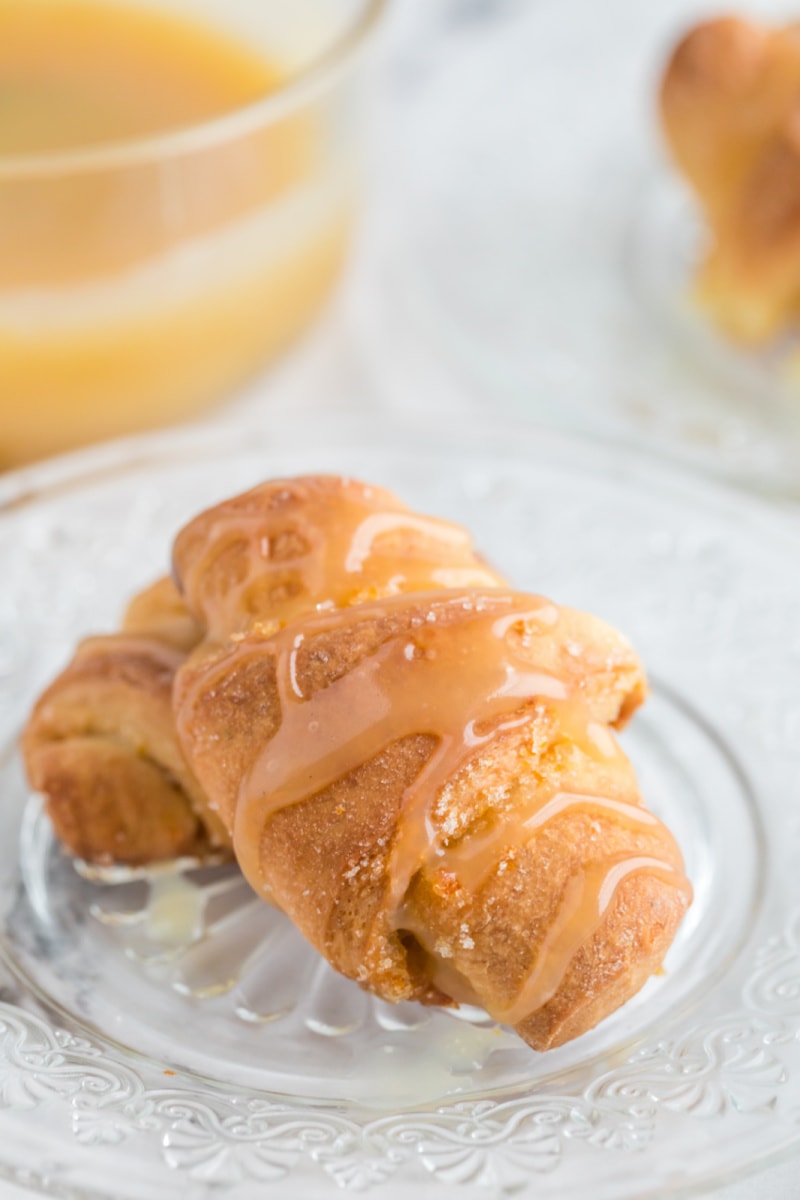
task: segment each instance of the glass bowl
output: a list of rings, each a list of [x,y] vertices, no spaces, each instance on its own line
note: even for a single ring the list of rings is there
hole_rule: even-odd
[[[37,154],[0,154],[0,468],[95,440],[172,422],[218,399],[254,373],[305,327],[322,303],[339,271],[353,222],[359,188],[358,139],[362,51],[386,0],[293,0],[292,5],[256,0],[159,0],[155,6],[137,2],[131,10],[195,23],[276,69],[278,83],[261,98],[200,124],[111,144]],[[95,8],[115,9],[114,0],[94,0]]]

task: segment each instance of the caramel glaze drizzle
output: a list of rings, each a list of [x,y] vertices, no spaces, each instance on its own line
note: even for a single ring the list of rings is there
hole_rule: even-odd
[[[546,601],[499,591],[484,593],[427,593],[412,599],[425,615],[413,617],[409,631],[390,638],[342,677],[307,697],[298,686],[296,660],[302,643],[319,634],[340,631],[346,636],[353,628],[355,611],[339,610],[304,620],[302,633],[290,627],[268,640],[277,654],[276,669],[282,725],[244,779],[237,804],[234,839],[241,867],[251,882],[260,883],[259,836],[253,837],[275,812],[321,792],[396,741],[412,735],[430,733],[437,737],[437,747],[404,798],[390,859],[387,905],[398,910],[412,877],[436,841],[430,807],[439,790],[464,763],[502,731],[527,721],[520,704],[535,695],[566,699],[565,683],[537,669],[507,650],[504,634],[515,621],[536,621],[537,609],[552,607]],[[357,620],[381,620],[409,607],[408,597],[357,606]],[[458,609],[458,624],[446,618]],[[491,721],[491,731],[481,732],[481,726]]]
[[[508,634],[513,626],[553,623],[554,606],[541,598],[509,592],[473,590],[402,597],[359,605],[357,610],[318,613],[260,643],[274,654],[282,719],[277,733],[259,754],[240,786],[234,828],[234,848],[242,870],[257,891],[265,888],[259,851],[264,826],[275,813],[318,794],[396,741],[413,734],[434,734],[437,746],[414,782],[405,792],[388,860],[386,898],[389,929],[403,928],[403,900],[416,873],[433,859],[455,871],[463,886],[476,891],[497,862],[500,845],[525,844],[542,824],[570,808],[587,807],[640,827],[661,825],[655,817],[640,806],[608,798],[566,793],[550,798],[519,820],[519,814],[501,818],[491,832],[442,847],[432,819],[435,798],[454,774],[507,730],[529,723],[536,700],[558,707],[595,757],[620,754],[604,726],[609,743],[600,738],[580,695],[570,694],[566,682],[537,668]],[[666,858],[630,854],[590,863],[570,881],[551,931],[515,1002],[492,1016],[515,1024],[555,992],[574,954],[599,925],[620,883],[633,872],[644,871],[682,890],[688,886],[681,872]],[[309,695],[298,683],[297,656],[302,646],[320,634],[349,633],[357,621],[386,619],[409,608],[416,610],[408,629],[390,637],[346,674]],[[236,653],[250,655],[254,648],[245,636]]]
[[[177,537],[175,562],[182,589],[196,614],[203,617],[212,635],[221,638],[259,627],[267,635],[311,611],[342,607],[382,597],[440,589],[504,586],[504,580],[477,557],[469,533],[457,524],[411,512],[388,492],[354,481],[322,476],[276,481],[200,515]]]

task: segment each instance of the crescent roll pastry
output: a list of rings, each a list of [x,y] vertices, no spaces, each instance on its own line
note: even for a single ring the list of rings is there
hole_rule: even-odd
[[[511,590],[476,558],[464,530],[412,514],[386,493],[347,481],[314,478],[269,484],[201,515],[177,537],[174,558],[176,576],[190,609],[208,633],[175,676],[174,708],[182,751],[232,838],[234,855],[255,891],[279,905],[334,967],[384,999],[478,1003],[541,1050],[582,1033],[631,996],[660,965],[691,897],[679,850],[666,828],[643,807],[633,772],[610,728],[622,726],[644,697],[646,686],[639,661],[623,637],[595,618]]]
[[[411,999],[434,1005],[477,1003],[540,1050],[578,1036],[629,998],[660,965],[692,896],[679,849],[667,829],[642,803],[633,771],[614,736],[647,695],[642,665],[624,637],[596,618],[511,589],[479,556],[462,527],[414,513],[386,491],[342,478],[312,476],[267,483],[198,515],[177,536],[172,560],[178,591],[163,581],[133,602],[123,634],[87,641],[34,709],[24,743],[31,781],[45,793],[57,832],[72,853],[145,861],[196,847],[228,845],[255,892],[280,907],[336,969],[389,1002]]]
[[[698,277],[698,297],[728,335],[746,344],[759,345],[797,324],[800,313],[800,25],[768,30],[732,16],[703,23],[689,32],[674,50],[663,78],[660,98],[663,127],[674,158],[697,195],[710,231],[711,245]]]
[[[172,689],[175,672],[201,634],[171,580],[163,579],[132,600],[120,634],[90,638],[81,643],[72,660],[36,703],[23,738],[23,750],[31,785],[45,796],[48,812],[59,839],[72,854],[89,862],[138,864],[225,849],[229,843],[227,832],[207,805],[205,795],[190,770],[177,743],[172,706]]]

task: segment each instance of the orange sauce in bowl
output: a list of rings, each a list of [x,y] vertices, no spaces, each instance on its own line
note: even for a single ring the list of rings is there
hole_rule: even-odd
[[[277,91],[287,80],[279,65],[232,37],[159,10],[106,0],[0,0],[0,466],[7,466],[97,439],[175,421],[217,398],[246,378],[305,326],[328,292],[342,259],[352,210],[352,185],[319,109],[302,108],[269,125],[252,119],[239,133],[148,151],[136,143],[229,116]]]
[[[45,153],[138,138],[205,121],[258,99],[281,84],[280,72],[244,45],[160,11],[99,0],[0,0],[0,155]]]

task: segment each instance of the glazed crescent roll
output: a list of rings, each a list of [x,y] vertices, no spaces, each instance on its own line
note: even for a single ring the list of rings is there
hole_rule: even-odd
[[[642,803],[634,775],[611,730],[625,722],[646,695],[642,667],[625,638],[597,619],[512,590],[474,555],[469,537],[457,526],[413,514],[388,494],[348,480],[311,478],[271,483],[203,513],[175,540],[174,570],[189,609],[207,633],[176,674],[173,705],[182,752],[230,836],[236,860],[256,892],[277,903],[335,968],[388,1001],[415,999],[427,1004],[478,1003],[540,1050],[576,1037],[629,998],[660,965],[692,896],[678,847],[667,829]]]
[[[661,86],[660,101],[662,123],[672,155],[695,192],[707,222],[711,243],[698,277],[698,297],[724,331],[743,344],[760,345],[797,323],[800,313],[800,25],[769,29],[732,16],[704,22],[686,34],[670,57]]]
[[[579,1035],[630,997],[660,965],[692,896],[678,848],[665,826],[642,805],[635,776],[614,735],[647,695],[642,665],[626,640],[601,620],[513,590],[480,558],[462,527],[414,513],[388,492],[352,480],[313,476],[271,482],[204,512],[182,530],[174,543],[175,586],[164,580],[132,602],[122,634],[87,641],[35,707],[23,742],[31,782],[45,794],[56,831],[70,851],[90,859],[137,862],[228,847],[257,894],[279,905],[335,968],[388,1001],[415,999],[427,1004],[477,1003],[540,1050]]]

